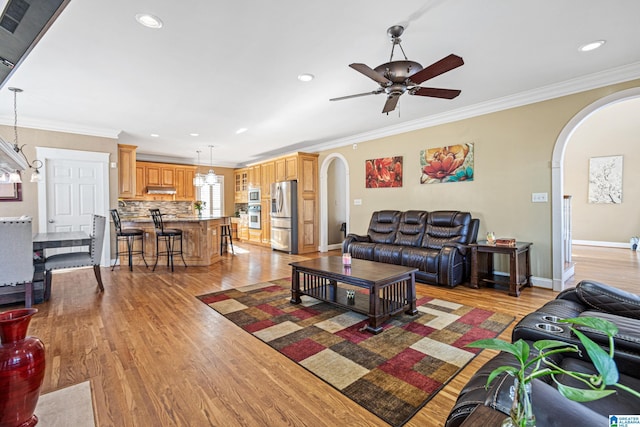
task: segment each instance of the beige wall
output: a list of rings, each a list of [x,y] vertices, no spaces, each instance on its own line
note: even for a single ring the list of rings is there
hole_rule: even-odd
[[[26,144],[23,149],[30,162],[36,158],[36,147],[46,147],[97,152],[109,153],[111,162],[117,162],[117,139],[81,135],[61,132],[46,131],[26,128],[18,128],[20,145]],[[38,225],[37,183],[30,183],[31,171],[25,171],[23,175],[22,194],[23,198],[22,202],[0,202],[0,216],[17,216],[25,214],[33,217],[34,233]],[[109,168],[109,206],[117,206],[117,182],[118,178],[117,169]],[[0,125],[0,136],[8,142],[13,143],[14,139],[13,127]]]
[[[362,143],[354,150],[351,145],[321,152],[319,159],[320,166],[329,153],[341,153],[349,162],[351,199],[362,199],[362,206],[350,205],[350,231],[359,234],[366,233],[371,213],[383,209],[420,209],[429,210],[452,209],[470,212],[481,221],[480,236],[491,230],[499,236],[514,237],[519,240],[532,242],[532,275],[550,280],[552,276],[551,231],[551,203],[531,203],[531,192],[547,192],[551,201],[551,174],[550,163],[554,146],[560,132],[570,119],[587,106],[602,97],[626,88],[640,86],[640,81],[636,81],[593,90],[538,103]],[[419,152],[426,148],[466,143],[475,142],[475,179],[471,182],[424,185],[419,184],[420,173]],[[388,156],[404,156],[404,182],[402,188],[377,189],[365,189],[364,160]]]
[[[640,175],[636,167],[640,160],[640,98],[613,104],[595,112],[576,129],[570,140],[565,153],[564,193],[572,196],[572,236],[574,240],[626,243],[628,246],[630,237],[640,235]],[[611,155],[623,155],[623,187],[622,204],[594,204],[588,202],[589,158]]]

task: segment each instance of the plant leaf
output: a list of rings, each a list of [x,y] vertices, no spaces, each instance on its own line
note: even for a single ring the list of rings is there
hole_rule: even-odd
[[[564,385],[560,383],[554,378],[554,380],[557,384],[557,388],[561,395],[571,400],[579,402],[586,402],[595,400],[600,399],[609,395],[615,393],[615,390],[592,390],[576,388]]]
[[[483,339],[472,342],[466,345],[468,347],[489,349],[502,351],[507,352],[513,355],[518,359],[519,353],[517,347],[513,344],[507,342],[503,340],[495,338],[490,339]]]
[[[560,341],[556,340],[539,340],[534,343],[534,347],[539,351],[550,349],[563,347],[567,347],[567,351],[577,351],[577,346]]]
[[[514,346],[517,350],[519,354],[515,357],[524,364],[528,359],[530,354],[530,347],[524,340],[520,339],[513,343]]]
[[[605,350],[581,332],[574,329],[573,331],[578,337],[585,348],[589,357],[606,385],[612,385],[617,383],[619,378],[618,370],[615,362]]]
[[[487,388],[493,381],[497,376],[504,372],[508,372],[511,376],[516,376],[518,371],[519,371],[518,368],[511,366],[503,365],[493,370],[490,374],[487,380],[486,385]]]
[[[618,327],[613,323],[607,320],[599,318],[585,316],[583,317],[578,317],[559,320],[562,322],[583,326],[600,331],[610,336],[615,336],[618,332]]]

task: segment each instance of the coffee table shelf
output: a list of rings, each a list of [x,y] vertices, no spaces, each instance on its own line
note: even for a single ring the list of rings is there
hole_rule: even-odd
[[[291,263],[292,269],[292,294],[291,303],[296,304],[301,303],[301,296],[306,295],[359,313],[366,314],[369,318],[369,323],[366,329],[371,332],[378,333],[383,330],[381,324],[390,317],[403,311],[409,314],[416,314],[415,275],[417,269],[406,267],[354,259],[350,268],[346,268],[342,263],[342,257],[320,257],[306,261]],[[356,290],[353,304],[349,304],[347,296],[347,290]],[[367,293],[358,292],[354,287],[368,289]],[[350,285],[351,289],[346,289],[344,285]]]

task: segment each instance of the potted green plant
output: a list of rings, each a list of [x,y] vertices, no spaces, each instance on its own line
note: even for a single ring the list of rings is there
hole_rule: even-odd
[[[576,352],[581,351],[577,345],[555,340],[539,340],[532,344],[538,354],[534,357],[530,357],[531,349],[528,343],[521,339],[511,343],[496,338],[477,340],[467,345],[468,347],[498,350],[512,354],[519,363],[519,367],[511,366],[501,366],[492,371],[488,377],[486,386],[488,387],[497,376],[505,372],[514,377],[513,402],[509,417],[503,422],[502,426],[535,427],[535,417],[533,413],[531,390],[531,383],[533,379],[549,375],[555,383],[560,394],[573,401],[585,402],[599,399],[616,392],[612,387],[624,390],[640,398],[640,393],[619,383],[619,373],[614,358],[614,337],[618,332],[617,326],[607,320],[590,317],[579,317],[559,320],[561,322],[583,326],[606,333],[609,343],[609,353],[583,333],[573,327],[571,329],[581,342],[598,373],[593,375],[566,370],[555,364],[548,356],[559,353]],[[570,387],[559,382],[555,377],[560,374],[568,375],[584,384],[585,388]]]

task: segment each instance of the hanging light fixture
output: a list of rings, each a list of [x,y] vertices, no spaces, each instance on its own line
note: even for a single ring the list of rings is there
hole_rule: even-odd
[[[208,172],[205,178],[205,181],[206,185],[213,185],[217,183],[218,179],[213,169],[212,153],[214,145],[209,145],[210,151],[210,160],[211,168]]]
[[[193,185],[197,187],[201,187],[205,185],[205,177],[198,171],[197,171],[193,179]],[[198,160],[198,167],[200,164],[200,150],[197,150]]]
[[[43,165],[41,161],[35,158],[32,163],[29,161],[24,153],[23,148],[26,144],[20,146],[18,142],[18,133],[17,120],[18,116],[17,109],[17,94],[23,92],[23,89],[12,87],[7,88],[14,93],[14,143],[13,150],[23,156],[30,168],[35,170],[32,172],[30,182],[37,182],[41,181],[41,176],[39,170]],[[22,181],[18,172],[10,173],[9,180],[10,183],[21,183]]]

